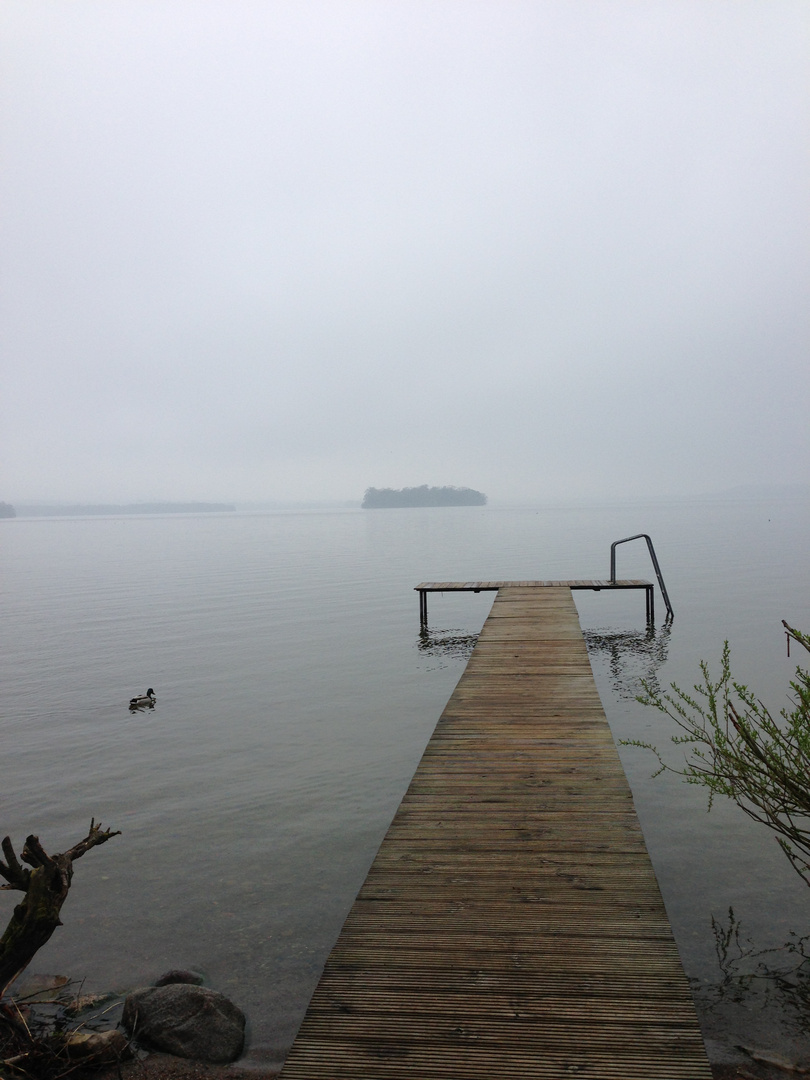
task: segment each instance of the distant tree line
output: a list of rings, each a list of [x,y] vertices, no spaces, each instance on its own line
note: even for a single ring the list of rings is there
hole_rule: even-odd
[[[137,514],[200,513],[219,512],[232,512],[236,510],[235,504],[194,502],[190,503],[165,503],[109,504],[35,505],[21,507],[21,512],[26,516],[79,516]]]
[[[13,506],[4,502],[0,502],[0,518],[12,518],[16,517],[16,512]]]
[[[422,486],[396,490],[388,488],[379,489],[371,487],[366,490],[361,507],[368,509],[412,507],[485,505],[487,501],[486,495],[473,489],[464,487],[460,488],[450,486],[440,487]]]

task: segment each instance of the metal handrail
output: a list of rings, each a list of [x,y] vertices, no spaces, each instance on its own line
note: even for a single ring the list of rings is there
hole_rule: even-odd
[[[643,537],[646,541],[667,611],[669,620],[674,618],[674,614],[651,539],[648,534],[635,534],[635,535],[613,542],[611,546],[610,561],[610,582],[615,585],[616,579],[616,557],[615,550],[618,545]]]

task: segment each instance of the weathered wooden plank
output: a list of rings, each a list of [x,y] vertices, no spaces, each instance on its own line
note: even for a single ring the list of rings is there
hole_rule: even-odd
[[[647,587],[647,582],[521,582],[519,587],[480,582],[420,584],[427,592],[500,589],[466,670],[445,709],[336,943],[282,1074],[284,1080],[563,1080],[708,1080],[710,1075],[691,999],[627,784],[594,684],[570,588]]]

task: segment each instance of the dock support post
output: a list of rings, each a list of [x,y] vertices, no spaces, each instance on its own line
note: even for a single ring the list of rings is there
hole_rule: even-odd
[[[646,597],[646,614],[647,622],[650,624],[654,623],[654,586],[649,586],[645,589]]]
[[[427,627],[427,590],[419,590],[420,627],[425,628]]]

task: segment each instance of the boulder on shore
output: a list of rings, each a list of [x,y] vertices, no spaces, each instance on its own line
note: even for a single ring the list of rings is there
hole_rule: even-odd
[[[131,1037],[145,1047],[186,1058],[218,1064],[228,1064],[240,1056],[244,1045],[245,1015],[227,998],[218,992],[201,986],[184,983],[172,983],[158,987],[148,987],[136,990],[126,998],[121,1022]]]

